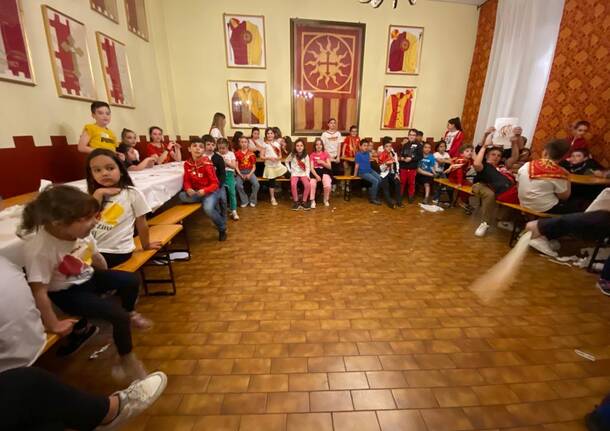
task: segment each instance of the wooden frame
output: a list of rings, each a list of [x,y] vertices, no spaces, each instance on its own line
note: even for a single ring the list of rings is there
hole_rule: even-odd
[[[335,21],[328,21],[291,18],[291,25],[290,41],[291,45],[291,134],[302,136],[317,136],[323,131],[324,127],[320,130],[304,129],[297,128],[297,108],[295,98],[300,89],[295,88],[296,54],[295,50],[296,46],[295,34],[296,28],[299,24],[308,24],[314,26],[323,26],[348,29],[357,29],[360,33],[360,43],[358,47],[360,58],[355,60],[353,64],[357,64],[359,69],[357,82],[354,83],[355,96],[356,100],[355,105],[355,119],[352,123],[358,127],[361,108],[362,84],[363,74],[364,52],[366,33],[366,24],[362,23],[354,23]],[[339,125],[338,130],[344,133],[349,133],[349,127],[353,124],[346,124],[343,128]],[[322,119],[324,124],[326,120]]]
[[[384,86],[382,101],[381,118],[381,123],[380,130],[407,130],[412,128],[417,97],[417,87],[411,86]],[[391,127],[390,125],[391,121],[386,121],[387,118],[391,118],[391,115],[387,115],[388,101],[388,97],[400,93],[402,89],[406,95],[409,91],[411,94],[409,115],[408,122],[405,126],[403,116],[403,122],[396,118],[394,121],[402,125],[398,127]]]
[[[246,129],[254,127],[262,128],[267,127],[268,122],[267,105],[267,85],[266,81],[254,81],[232,80],[227,80],[227,91],[229,107],[230,124],[232,129]],[[235,99],[237,90],[240,90],[246,86],[250,87],[260,93],[263,97],[264,109],[264,120],[257,123],[253,122],[246,122],[244,121],[236,122],[236,117],[240,118],[235,113],[234,109]],[[259,98],[255,93],[253,103]],[[245,114],[244,120],[248,119],[249,115]],[[240,112],[239,115],[243,115]]]
[[[149,40],[149,34],[148,23],[146,14],[145,1],[143,0],[123,0],[125,5],[126,18],[128,30],[142,39],[148,42]],[[130,10],[130,2],[134,11]]]
[[[99,56],[108,100],[111,105],[135,109],[134,93],[132,80],[125,45],[119,41],[101,32],[96,32],[96,38]],[[113,66],[109,60],[109,55],[114,57],[116,61],[116,69],[113,76],[108,69]],[[105,50],[113,50],[109,53]],[[108,45],[111,42],[113,46]]]
[[[31,55],[27,38],[23,24],[23,14],[21,4],[21,0],[3,0],[11,3],[14,7],[16,11],[16,17],[19,28],[19,35],[21,36],[21,40],[14,41],[18,44],[22,43],[23,45],[22,50],[16,53],[19,61],[27,63],[27,71],[21,71],[18,73],[23,73],[24,77],[14,75],[0,71],[0,80],[33,86],[36,85],[34,69],[33,70],[32,64]],[[8,64],[9,60],[6,45],[8,35],[8,31],[5,31],[4,26],[5,24],[8,28],[8,20],[5,20],[4,25],[0,24],[0,47],[2,51],[6,53],[6,58],[0,58],[0,61],[4,61]],[[0,16],[0,22],[3,21],[1,14]],[[25,76],[29,72],[30,77]]]
[[[92,10],[93,10],[115,23],[119,24],[118,9],[117,0],[89,0],[90,5]]]
[[[423,48],[423,43],[424,27],[399,25],[390,25],[389,27],[387,40],[386,51],[385,73],[395,75],[419,75],[421,63],[421,56]],[[417,37],[419,44],[419,50],[416,54],[416,63],[413,71],[406,71],[401,68],[401,70],[390,70],[390,53],[393,41],[392,34],[393,31],[399,31],[407,32],[410,28],[420,33],[414,36],[413,32],[408,32],[413,36]],[[393,68],[397,68],[395,64]]]
[[[228,68],[266,69],[266,64],[267,60],[266,53],[266,42],[265,17],[261,15],[233,14],[225,13],[223,15],[224,40],[225,48],[225,54],[226,64]],[[232,18],[242,19],[242,21],[246,20],[250,18],[249,22],[256,25],[258,29],[260,24],[261,50],[261,59],[260,64],[248,64],[240,63],[242,64],[235,63],[234,54],[232,54],[229,31],[228,27],[229,23]],[[255,22],[260,20],[260,23],[259,23]],[[250,33],[250,38],[253,38]],[[256,20],[252,20],[253,17]]]
[[[41,5],[50,58],[57,91],[60,97],[89,101],[93,101],[97,99],[96,91],[87,41],[86,27],[83,23],[47,5]],[[69,58],[65,54],[63,58],[59,58],[54,43],[58,43],[57,33],[52,31],[48,18],[51,12],[58,19],[64,18],[66,24],[58,23],[68,29],[69,35],[62,44],[66,45],[71,42],[71,46],[61,48],[66,53],[71,53],[73,57]],[[76,58],[76,64],[72,64],[72,70],[65,69],[63,59],[68,64],[73,63]],[[60,82],[63,77],[64,83]]]

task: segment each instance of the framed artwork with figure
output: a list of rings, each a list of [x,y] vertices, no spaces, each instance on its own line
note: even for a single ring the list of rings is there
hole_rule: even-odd
[[[421,27],[390,25],[389,30],[387,48],[386,74],[395,74],[418,75],[420,70],[420,64],[422,48],[424,28]]]
[[[229,14],[223,14],[223,18],[227,67],[236,68],[266,68],[266,56],[265,25],[264,16]]]
[[[110,104],[124,107],[135,108],[134,94],[130,72],[127,57],[126,48],[124,44],[100,32],[96,32],[96,36],[101,65],[108,99]]]
[[[385,86],[384,89],[382,103],[382,114],[381,129],[388,130],[405,130],[412,127],[417,87],[391,86]]]
[[[99,13],[114,22],[118,24],[119,23],[118,12],[117,0],[90,0],[90,5],[93,10]]]
[[[10,81],[30,85],[35,85],[34,75],[26,36],[24,31],[21,10],[21,5],[19,0],[0,0],[0,80]]]
[[[42,10],[50,57],[58,95],[62,97],[91,101],[97,98],[92,71],[87,41],[86,29],[84,24],[53,8],[43,5]]]
[[[146,15],[145,0],[125,0],[125,6],[128,30],[146,41],[149,39],[149,35]]]
[[[232,128],[236,128],[267,127],[267,107],[266,82],[258,81],[236,81],[228,80],[228,91],[230,119]]]

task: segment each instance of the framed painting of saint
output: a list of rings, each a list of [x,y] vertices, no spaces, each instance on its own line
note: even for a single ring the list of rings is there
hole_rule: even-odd
[[[390,86],[385,86],[383,94],[382,116],[381,129],[388,130],[403,130],[412,128],[415,103],[416,99],[416,87]]]
[[[90,0],[90,5],[93,10],[99,13],[114,22],[119,23],[118,13],[117,0]]]
[[[264,16],[259,16],[247,15],[223,14],[223,18],[225,41],[227,67],[236,68],[266,68],[265,29]]]
[[[64,97],[91,101],[96,99],[96,93],[87,44],[86,28],[84,24],[44,4],[42,10],[50,57],[58,95]]]
[[[387,51],[386,74],[398,74],[415,75],[419,74],[423,39],[424,27],[419,27],[390,25],[388,38]]]
[[[228,94],[230,118],[232,128],[236,128],[267,127],[267,108],[266,83],[259,81],[234,81],[228,80]]]
[[[0,0],[0,79],[30,85],[35,85],[34,75],[26,37],[23,27],[23,23],[21,15],[21,6],[19,0]]]
[[[148,29],[145,6],[145,0],[125,0],[125,6],[128,30],[148,42],[149,36]]]
[[[130,72],[127,57],[126,48],[124,44],[100,32],[96,32],[96,36],[101,65],[108,99],[112,105],[134,108],[134,95]]]

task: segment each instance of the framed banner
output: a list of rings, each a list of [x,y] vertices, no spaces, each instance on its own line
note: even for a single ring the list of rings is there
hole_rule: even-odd
[[[259,81],[230,81],[228,83],[228,92],[230,119],[232,128],[236,128],[267,127],[267,106],[266,83]]]
[[[23,27],[23,22],[21,16],[21,6],[18,0],[0,0],[0,79],[30,85],[35,85],[34,76],[27,41]]]
[[[387,45],[386,70],[386,74],[398,74],[415,75],[419,74],[424,28],[420,27],[389,25],[389,29]]]
[[[90,0],[90,5],[92,9],[101,14],[112,21],[118,24],[119,22],[118,13],[117,0]]]
[[[328,118],[336,118],[339,132],[348,132],[351,125],[358,126],[359,120],[363,60],[364,52],[365,24],[295,19],[291,19],[292,135],[318,135],[325,129]]]
[[[144,0],[124,0],[125,4],[127,23],[128,30],[143,39],[147,41],[149,37]]]
[[[125,45],[118,41],[100,32],[96,32],[96,36],[101,65],[108,99],[110,104],[120,106],[134,108],[134,95],[130,72],[127,57]]]
[[[97,99],[86,38],[86,29],[84,24],[44,4],[42,10],[50,57],[57,90],[59,96],[91,101]]]
[[[403,130],[412,128],[416,96],[417,87],[391,86],[385,86],[383,91],[381,129],[394,130]]]
[[[225,39],[225,46],[227,67],[244,68],[266,68],[266,54],[265,25],[263,16],[223,14],[223,18]]]

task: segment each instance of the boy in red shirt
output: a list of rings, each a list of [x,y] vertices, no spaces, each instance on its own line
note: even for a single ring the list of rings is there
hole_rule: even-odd
[[[209,218],[211,218],[219,232],[219,241],[225,241],[227,237],[226,230],[226,218],[218,209],[218,201],[220,197],[219,181],[216,176],[214,165],[210,159],[204,155],[205,149],[205,141],[215,141],[210,135],[204,135],[202,139],[195,137],[191,140],[189,148],[192,158],[184,163],[183,191],[179,193],[180,200],[185,203],[202,203],[203,210]]]
[[[234,153],[237,161],[236,178],[236,186],[242,208],[248,206],[255,207],[257,203],[257,194],[260,186],[255,173],[256,163],[256,156],[249,148],[249,141],[245,136],[239,137],[239,143],[240,149]],[[252,188],[250,196],[249,198],[245,192],[244,187],[244,181],[250,181]]]
[[[357,151],[359,151],[360,143],[360,138],[358,135],[358,127],[354,125],[350,127],[349,134],[345,139],[341,147],[341,157],[343,160],[344,171],[345,175],[351,175],[352,171],[353,164],[353,159]],[[344,160],[346,159],[352,159],[352,160]]]

